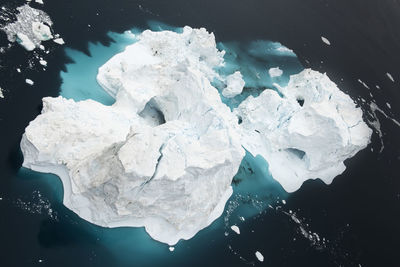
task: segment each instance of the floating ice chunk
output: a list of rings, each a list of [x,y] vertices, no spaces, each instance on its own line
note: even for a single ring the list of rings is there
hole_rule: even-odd
[[[13,42],[18,41],[19,44],[29,51],[33,51],[36,47],[40,47],[42,41],[49,40],[53,38],[51,27],[53,23],[48,15],[44,11],[30,7],[28,4],[26,4],[17,8],[16,20],[5,25],[0,28],[0,30],[4,31],[7,35],[8,41]]]
[[[386,73],[386,75],[392,82],[396,82],[395,81],[393,77],[390,73]]]
[[[21,73],[21,69],[19,68],[18,68],[15,70],[19,73]]]
[[[238,226],[234,225],[231,226],[232,231],[233,231],[238,234],[240,234],[240,230]]]
[[[256,251],[255,254],[257,258],[260,262],[263,262],[264,260],[264,256],[258,251]]]
[[[124,52],[116,55],[99,69],[97,80],[116,100],[114,105],[106,106],[91,100],[77,102],[63,98],[44,98],[42,114],[29,124],[21,142],[24,159],[23,166],[39,171],[55,173],[61,178],[64,188],[64,204],[84,219],[104,227],[118,227],[123,226],[144,227],[151,237],[172,246],[182,239],[188,239],[210,224],[223,213],[225,204],[232,193],[231,180],[237,172],[244,154],[237,128],[237,119],[227,106],[223,104],[217,89],[210,84],[218,76],[214,69],[223,64],[223,52],[217,51],[214,36],[203,29],[192,29],[186,26],[182,33],[145,31],[138,37],[139,41],[127,47]]]
[[[276,77],[280,77],[283,73],[283,71],[278,67],[273,67],[275,68],[271,68],[269,69],[269,73],[270,77],[274,78]]]
[[[44,4],[43,0],[35,0],[35,2],[40,4]]]
[[[28,36],[22,33],[17,33],[17,42],[26,49],[26,50],[31,51],[35,49],[35,45],[28,37]]]
[[[391,107],[390,103],[386,102],[387,107],[390,109],[391,109]]]
[[[35,83],[30,79],[25,79],[25,81],[28,85],[32,85]]]
[[[225,89],[223,90],[222,95],[227,98],[232,98],[241,93],[245,84],[245,83],[241,74],[239,71],[237,71],[231,75],[228,76],[226,80],[227,81],[227,85]]]
[[[282,202],[285,206],[286,203],[286,200],[282,200]]]
[[[289,193],[298,189],[305,180],[320,178],[329,185],[334,178],[346,169],[342,161],[353,156],[368,145],[372,131],[367,127],[362,118],[362,110],[356,106],[352,99],[341,91],[337,87],[325,74],[307,69],[300,73],[291,77],[287,87],[279,89],[283,96],[272,90],[265,90],[256,98],[250,96],[233,111],[241,118],[243,122],[239,125],[242,130],[242,144],[253,156],[260,155],[268,162],[271,174]]]
[[[39,63],[44,66],[47,66],[47,61],[42,59],[38,61],[40,62]]]
[[[331,45],[330,41],[325,37],[321,36],[321,39],[325,44],[330,45]]]
[[[175,248],[173,247],[169,247],[169,251],[173,252]]]
[[[370,87],[364,82],[360,79],[358,79],[358,82],[364,86],[365,88],[370,89]]]
[[[61,45],[65,44],[65,43],[63,39],[64,38],[57,38],[53,40],[54,42]]]
[[[0,86],[0,98],[4,98],[3,90]]]

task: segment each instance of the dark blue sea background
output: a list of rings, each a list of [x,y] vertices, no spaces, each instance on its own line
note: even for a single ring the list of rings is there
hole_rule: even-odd
[[[347,169],[328,186],[319,180],[308,181],[295,193],[287,194],[268,173],[268,164],[259,157],[246,156],[233,182],[234,193],[220,218],[189,241],[179,241],[172,253],[166,245],[152,240],[142,228],[124,228],[108,229],[96,226],[81,219],[62,204],[63,186],[56,176],[34,172],[20,167],[23,159],[19,144],[25,128],[42,110],[41,98],[49,96],[85,97],[107,102],[107,97],[95,90],[100,90],[95,83],[96,63],[100,65],[130,42],[121,35],[125,30],[142,29],[178,29],[183,26],[204,27],[215,34],[219,47],[242,52],[235,63],[246,62],[265,67],[278,64],[289,73],[295,73],[306,67],[323,72],[363,108],[366,120],[373,120],[368,114],[370,101],[375,101],[388,117],[400,121],[400,0],[229,0],[168,0],[44,0],[44,5],[33,3],[29,4],[48,13],[54,22],[53,29],[61,35],[67,44],[60,46],[51,42],[45,44],[52,51],[44,57],[48,63],[46,70],[35,62],[34,54],[15,44],[0,55],[0,86],[4,91],[4,99],[0,97],[0,266],[118,266],[356,266],[399,266],[400,228],[400,127],[380,112],[376,114],[381,123],[382,139],[375,131],[369,146],[345,162]],[[260,58],[249,52],[249,46],[260,40],[279,43],[293,50],[297,58]],[[0,5],[12,9],[26,2],[0,0]],[[0,47],[7,47],[9,43],[4,32],[0,32]],[[237,235],[229,229],[234,223],[240,227],[241,234]],[[261,251],[265,258],[262,264],[255,256],[256,251]],[[321,35],[331,40],[330,47],[321,41]],[[27,77],[36,83],[32,86],[25,83]],[[256,90],[248,86],[247,92],[252,95]],[[385,73],[390,73],[395,81],[389,79]],[[363,81],[370,89],[362,85],[359,80]],[[281,83],[287,82],[283,76]]]

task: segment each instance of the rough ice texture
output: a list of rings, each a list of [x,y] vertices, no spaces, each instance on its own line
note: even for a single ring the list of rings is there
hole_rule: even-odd
[[[324,75],[308,70],[291,77],[288,87],[281,89],[283,97],[271,90],[266,90],[256,98],[250,96],[233,113],[221,100],[218,90],[210,82],[220,78],[213,69],[223,66],[223,53],[217,50],[214,36],[205,30],[185,27],[182,33],[145,31],[138,36],[138,41],[115,56],[99,69],[97,81],[116,101],[111,107],[91,100],[77,102],[60,97],[43,99],[43,113],[29,124],[22,138],[21,147],[24,157],[23,166],[37,171],[53,173],[61,178],[64,188],[64,204],[84,219],[104,227],[133,226],[144,226],[152,238],[173,246],[181,239],[189,239],[220,216],[232,192],[231,183],[245,154],[242,145],[255,156],[259,154],[267,160],[273,176],[289,191],[295,191],[306,179],[319,177],[328,182],[344,170],[343,160],[353,155],[367,144],[371,133],[362,120],[361,110]],[[236,92],[244,88],[241,75],[238,71],[223,81]]]
[[[275,68],[270,68],[268,72],[269,72],[270,77],[274,78],[276,77],[280,77],[283,73],[283,71],[278,67],[273,67]]]
[[[31,51],[40,46],[41,42],[49,40],[54,38],[52,34],[51,27],[53,23],[48,15],[44,11],[30,7],[28,4],[26,4],[17,8],[16,21],[7,24],[1,27],[0,30],[3,30],[7,35],[7,37],[10,42],[14,42],[16,41],[27,50]]]
[[[289,83],[286,88],[279,88],[282,97],[275,91],[267,89],[255,98],[250,95],[234,112],[241,118],[242,140],[243,145],[253,156],[260,155],[269,163],[269,170],[274,178],[289,192],[295,191],[308,179],[321,178],[325,183],[330,184],[334,177],[342,173],[345,169],[344,160],[353,156],[368,145],[372,131],[362,119],[362,110],[356,106],[349,96],[345,94],[324,74],[307,69],[298,74],[291,76]]]
[[[226,78],[226,81],[227,85],[222,92],[222,95],[227,98],[232,98],[236,96],[237,95],[241,94],[244,87],[245,83],[241,74],[239,71],[236,71],[236,72]]]
[[[236,118],[221,101],[218,91],[209,83],[217,76],[213,69],[223,63],[223,53],[217,50],[214,36],[203,29],[193,29],[185,27],[183,33],[145,31],[141,34],[137,43],[127,47],[125,51],[115,56],[99,69],[98,82],[117,100],[113,106],[106,106],[90,100],[78,102],[61,98],[44,98],[42,113],[27,128],[21,142],[24,159],[23,166],[39,171],[54,173],[61,177],[64,188],[64,204],[84,219],[99,225],[108,227],[127,226],[145,226],[146,230],[154,239],[173,245],[181,239],[189,239],[221,215],[225,204],[232,193],[231,182],[238,169],[244,153],[238,132]]]

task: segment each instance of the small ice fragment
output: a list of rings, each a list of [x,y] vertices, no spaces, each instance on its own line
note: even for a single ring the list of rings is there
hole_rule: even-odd
[[[378,85],[375,86],[377,87],[375,88],[380,89],[380,86]]]
[[[44,4],[45,3],[41,0],[35,0],[35,2],[40,4]]]
[[[263,262],[264,260],[264,256],[258,251],[256,251],[255,254],[257,258],[260,262]]]
[[[284,201],[283,199],[282,202],[285,206],[286,202],[285,199]]]
[[[238,218],[242,221],[245,221],[245,218],[242,216],[241,216]]]
[[[4,98],[3,91],[3,90],[0,86],[0,98]],[[0,200],[1,200],[1,199],[0,198]]]
[[[387,107],[390,109],[391,109],[391,107],[390,103],[386,102]]]
[[[41,45],[38,47],[42,50],[45,50],[45,47],[42,45]]]
[[[172,253],[174,251],[174,247],[169,247],[169,249]]]
[[[232,98],[241,93],[245,84],[245,82],[240,72],[238,71],[236,71],[236,72],[228,76],[227,76],[226,80],[227,84],[226,88],[222,90],[222,95],[227,98]]]
[[[321,36],[321,39],[325,44],[330,45],[331,45],[330,41],[325,37]]]
[[[364,86],[365,88],[370,89],[370,87],[364,82],[360,79],[358,79],[358,82]]]
[[[386,75],[392,82],[396,82],[395,81],[393,77],[390,73],[386,73]]]
[[[41,263],[44,261],[41,259],[39,259],[38,262]]]
[[[39,60],[39,63],[44,66],[47,66],[47,61],[46,61],[42,59],[43,60]]]
[[[54,42],[61,45],[65,44],[64,40],[61,38],[57,38],[52,40],[54,41]]]
[[[0,201],[4,199],[0,197]]]
[[[233,226],[232,224],[231,229],[238,234],[240,234],[240,230],[238,226],[234,225]]]
[[[19,68],[18,68],[15,70],[19,73],[21,73],[21,69]]]
[[[268,72],[269,72],[270,77],[274,78],[275,77],[280,77],[283,73],[283,71],[278,67],[272,67],[274,68],[270,68]]]
[[[26,79],[25,82],[30,85],[33,85],[35,83],[30,79]]]

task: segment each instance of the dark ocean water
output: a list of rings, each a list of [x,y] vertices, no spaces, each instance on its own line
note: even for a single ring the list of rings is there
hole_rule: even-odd
[[[71,61],[63,48],[67,47],[90,55],[89,41],[107,46],[111,44],[110,31],[119,33],[134,28],[148,28],[148,21],[157,21],[178,27],[184,26],[203,27],[214,32],[218,42],[227,43],[260,40],[276,41],[294,50],[303,66],[324,72],[367,111],[368,106],[358,99],[363,98],[369,103],[372,99],[392,118],[400,120],[400,68],[400,0],[363,0],[334,1],[300,0],[195,1],[73,0],[65,1],[45,0],[45,6],[31,4],[46,11],[54,21],[54,28],[67,41],[64,47],[48,44],[54,48],[46,58],[49,66],[45,72],[40,67],[27,68],[31,53],[16,45],[0,56],[0,85],[4,90],[5,98],[0,101],[0,266],[246,266],[252,264],[260,265],[253,254],[258,249],[265,257],[264,266],[399,266],[400,228],[400,129],[390,120],[378,114],[382,126],[384,149],[380,154],[381,139],[374,133],[371,145],[346,162],[347,170],[328,186],[319,181],[308,181],[296,192],[287,196],[268,174],[267,167],[261,169],[252,158],[240,171],[234,184],[235,193],[226,209],[228,213],[190,240],[179,243],[172,254],[166,245],[151,240],[142,228],[104,229],[85,222],[63,206],[61,182],[55,176],[36,173],[21,168],[22,156],[19,150],[19,141],[26,125],[40,113],[42,96],[59,96],[62,80],[61,73]],[[229,225],[237,222],[243,234],[235,236],[225,225],[227,219]],[[19,6],[24,2],[0,0],[0,6]],[[8,45],[5,34],[0,32],[0,48]],[[327,46],[321,40],[321,36],[327,37],[333,45]],[[35,86],[25,85],[25,77],[34,80]],[[370,91],[359,83],[358,78],[370,86]],[[386,77],[387,71],[393,75],[394,83]],[[256,187],[272,194],[257,193]],[[244,222],[239,221],[238,215],[247,217]],[[17,73],[15,68],[21,68],[22,73]],[[385,102],[390,103],[392,108],[388,109]],[[287,201],[285,206],[281,201],[282,197]]]

